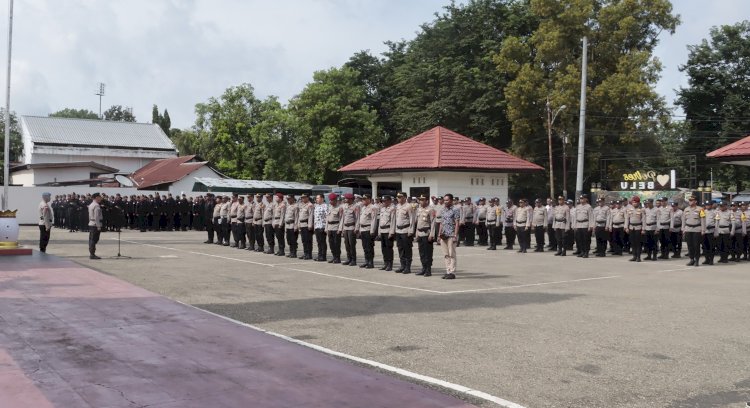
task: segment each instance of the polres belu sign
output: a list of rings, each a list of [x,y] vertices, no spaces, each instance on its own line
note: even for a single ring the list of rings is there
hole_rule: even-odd
[[[666,174],[661,174],[653,170],[639,170],[629,173],[623,173],[620,180],[619,185],[620,190],[672,190],[676,188],[676,172],[673,170]]]

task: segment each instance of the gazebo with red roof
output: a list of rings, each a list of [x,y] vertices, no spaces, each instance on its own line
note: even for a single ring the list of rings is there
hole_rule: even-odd
[[[707,154],[708,159],[709,158],[717,159],[724,163],[745,166],[750,166],[750,136],[746,137],[713,151]]]
[[[485,197],[496,196],[504,200],[508,195],[508,174],[543,171],[542,167],[442,127],[438,126],[404,141],[358,160],[339,169],[340,172],[353,176],[365,176],[372,184],[373,193],[377,194],[379,185],[388,185],[406,192],[411,196],[417,196],[421,194],[434,195],[449,193],[462,197]]]

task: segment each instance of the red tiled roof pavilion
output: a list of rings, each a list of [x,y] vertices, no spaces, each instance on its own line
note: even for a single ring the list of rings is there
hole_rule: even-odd
[[[750,158],[750,135],[744,138],[708,153],[706,157],[718,159],[727,159],[731,160],[738,159],[745,159]]]
[[[340,172],[358,174],[405,171],[437,171],[441,170],[458,171],[476,171],[506,173],[516,173],[542,171],[542,167],[442,127],[438,126],[406,140],[358,160],[339,169]]]

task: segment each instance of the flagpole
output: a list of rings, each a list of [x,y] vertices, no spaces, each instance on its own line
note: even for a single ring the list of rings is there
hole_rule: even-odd
[[[10,153],[10,103],[11,69],[12,41],[13,11],[14,0],[9,0],[9,18],[8,37],[7,60],[6,95],[5,118],[4,116],[5,124],[4,155],[4,166],[3,170],[4,180],[2,202],[2,206],[3,210],[8,210],[9,192],[9,175]]]

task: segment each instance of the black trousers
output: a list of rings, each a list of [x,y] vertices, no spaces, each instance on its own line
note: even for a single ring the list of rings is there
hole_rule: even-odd
[[[223,218],[222,217],[221,222],[222,241],[219,241],[223,244],[229,244],[230,240],[230,226],[229,221],[227,218]]]
[[[356,247],[357,243],[355,231],[353,230],[344,230],[342,235],[343,235],[344,244],[348,261],[356,261]]]
[[[487,227],[484,220],[480,220],[478,225],[477,223],[476,228],[476,233],[478,237],[478,244],[482,246],[486,246],[488,243],[488,232]]]
[[[549,244],[550,249],[552,250],[556,250],[557,246],[557,244],[556,235],[551,223],[550,222],[547,226],[547,237]]]
[[[698,263],[700,257],[701,251],[701,247],[703,239],[700,232],[685,232],[685,241],[687,245],[688,257]]]
[[[566,230],[565,235],[565,246],[566,250],[573,250],[574,244],[576,242],[575,237],[575,230],[571,229]]]
[[[643,230],[629,230],[629,235],[630,243],[634,260],[640,258],[642,251],[642,245],[641,245]]]
[[[430,242],[427,236],[417,236],[418,249],[420,257],[420,261],[423,268],[429,268],[432,266],[434,246],[432,242]]]
[[[332,256],[335,260],[340,260],[341,254],[341,235],[335,230],[326,232],[328,239],[328,244],[330,248]]]
[[[255,242],[257,249],[262,251],[264,248],[264,228],[262,224],[254,224]]]
[[[647,256],[649,256],[653,253],[655,257],[657,250],[657,231],[647,230],[645,233],[645,245],[647,253]]]
[[[575,228],[575,238],[577,250],[584,254],[588,254],[590,251],[591,239],[591,235],[588,228]]]
[[[264,224],[263,226],[265,234],[265,239],[268,245],[270,251],[274,251],[275,241],[275,229],[272,224]]]
[[[624,229],[621,227],[617,228],[612,228],[612,245],[613,253],[617,255],[622,255],[623,251],[623,241]]]
[[[682,249],[682,232],[670,232],[670,246],[672,251],[675,256],[680,256]]]
[[[720,259],[723,261],[726,261],[731,251],[731,238],[729,233],[720,233],[716,239],[716,246],[720,255]]]
[[[246,222],[245,225],[245,233],[246,237],[247,247],[251,249],[251,250],[255,248],[255,236],[256,238],[255,229],[255,225],[251,223]]]
[[[100,232],[101,232],[100,228],[93,226],[89,226],[89,252],[91,256],[95,255],[96,251],[96,246],[99,241],[100,237]]]
[[[380,233],[381,241],[381,250],[383,258],[384,263],[393,263],[394,253],[393,247],[394,245],[394,238],[389,237],[390,233]]]
[[[658,233],[660,248],[661,256],[667,258],[670,248],[670,234],[669,229],[660,229]]]
[[[714,236],[713,232],[707,232],[704,236],[702,244],[703,246],[703,254],[705,257],[706,261],[712,261],[715,255],[716,243],[716,239]]]
[[[556,228],[558,229],[554,229],[555,239],[555,241],[557,245],[557,252],[562,253],[563,253],[567,250],[566,239],[566,230],[561,228]]]
[[[296,255],[298,247],[298,238],[299,232],[291,228],[285,229],[286,238],[289,249],[290,255],[292,254]],[[284,248],[281,244],[279,247],[279,251],[282,252],[284,251]]]
[[[48,245],[50,238],[51,229],[49,230],[47,229],[45,225],[39,225],[40,236],[39,243],[39,247],[41,252],[46,252],[46,249]]]
[[[244,221],[238,221],[236,229],[237,229],[238,241],[239,246],[245,246],[246,244],[246,229]]]
[[[738,258],[741,253],[742,240],[742,236],[741,233],[736,233],[730,237],[730,251],[733,259]]]
[[[239,227],[240,223],[234,222],[232,222],[231,225],[232,238],[236,245],[240,240],[240,231]]]
[[[146,214],[139,214],[138,217],[138,222],[141,233],[146,231],[148,227],[147,222],[148,224],[148,218]]]
[[[362,244],[365,260],[368,263],[374,261],[374,242],[373,237],[370,231],[360,231],[360,237]]]
[[[310,230],[309,227],[304,227],[300,229],[301,240],[302,244],[303,254],[307,256],[312,257],[313,240],[313,231]]]
[[[325,260],[327,256],[326,233],[324,229],[320,228],[319,229],[315,229],[314,234],[315,234],[318,251],[318,259]]]
[[[512,249],[513,245],[515,244],[516,232],[514,228],[509,226],[505,226],[504,229],[506,237],[506,247]]]
[[[465,225],[465,242],[467,246],[474,246],[476,237],[476,227],[474,223],[472,222],[467,221]]]
[[[492,224],[488,226],[489,232],[490,247],[495,247],[501,243],[501,234],[502,230],[501,227],[499,227],[493,224]]]
[[[534,230],[536,249],[541,250],[543,250],[545,245],[545,227],[543,226],[537,226],[533,228],[535,229]]]
[[[408,267],[412,261],[412,242],[411,237],[409,237],[407,233],[396,233],[396,242],[398,250],[400,261],[400,265],[403,267]]]
[[[285,237],[285,226],[283,223],[282,225],[276,226],[274,228],[274,232],[276,240],[278,251],[276,252],[280,253],[284,253],[285,247],[284,239]]]
[[[525,252],[527,251],[528,245],[527,234],[529,234],[529,230],[525,226],[523,227],[516,227],[516,233],[518,238],[520,249],[520,251]]]
[[[189,224],[190,218],[190,214],[188,213],[181,213],[180,216],[180,226],[182,230],[187,230],[187,228]]]
[[[596,253],[600,255],[605,255],[606,253],[607,244],[609,239],[609,235],[604,226],[596,226],[595,229],[596,249]]]
[[[210,221],[209,220],[206,224],[206,228],[207,234],[208,239],[207,240],[212,243],[214,242],[214,238],[215,234],[214,229],[214,224]],[[168,216],[167,219],[168,221]]]

